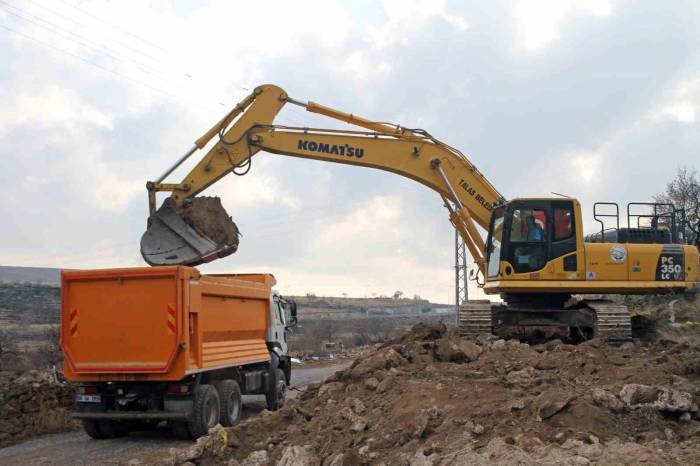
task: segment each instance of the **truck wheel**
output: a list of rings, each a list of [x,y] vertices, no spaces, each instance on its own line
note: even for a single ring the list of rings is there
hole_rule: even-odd
[[[232,427],[236,425],[240,422],[242,413],[242,397],[239,385],[235,380],[229,379],[217,382],[216,387],[220,402],[220,412],[219,421],[222,426],[227,427]]]
[[[211,385],[203,384],[198,386],[194,393],[193,410],[188,424],[190,433],[193,438],[197,438],[207,434],[209,430],[219,423],[220,409],[220,401],[216,389]]]
[[[266,394],[267,410],[274,411],[283,407],[286,397],[286,393],[287,387],[284,372],[278,368],[270,373],[275,375],[272,380],[271,386]]]
[[[83,428],[87,435],[94,439],[103,439],[104,437],[101,432],[99,428],[98,421],[94,419],[83,419],[82,422]]]

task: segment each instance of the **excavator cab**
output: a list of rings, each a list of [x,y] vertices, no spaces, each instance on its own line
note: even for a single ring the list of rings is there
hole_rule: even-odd
[[[562,272],[576,273],[578,268],[576,252],[578,248],[580,225],[580,207],[577,201],[570,199],[517,199],[494,209],[492,217],[487,242],[487,281],[497,279],[540,278],[546,266],[553,261],[561,262],[560,267]]]

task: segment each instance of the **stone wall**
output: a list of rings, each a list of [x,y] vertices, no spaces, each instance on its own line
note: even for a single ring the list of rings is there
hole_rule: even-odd
[[[78,423],[70,418],[69,414],[73,401],[74,390],[72,384],[57,381],[53,373],[48,371],[44,372],[30,371],[21,375],[9,372],[0,372],[0,447],[5,447],[27,438],[48,433],[72,430],[78,427]]]

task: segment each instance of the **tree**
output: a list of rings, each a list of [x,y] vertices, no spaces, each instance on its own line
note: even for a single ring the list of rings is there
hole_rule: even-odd
[[[332,319],[321,319],[314,322],[308,326],[307,331],[309,346],[313,346],[315,350],[322,350],[325,343],[334,343],[334,338],[339,329],[338,322]]]
[[[680,167],[674,179],[667,184],[666,191],[653,197],[657,203],[669,203],[674,205],[678,214],[676,217],[676,223],[684,241],[700,247],[700,178],[696,170],[685,167]],[[685,225],[682,221],[684,213],[685,219]]]
[[[64,358],[59,343],[60,335],[58,325],[52,325],[44,331],[44,336],[45,340],[37,350],[37,364],[42,367],[52,367],[60,364]]]
[[[396,332],[396,321],[390,318],[382,317],[384,318],[379,318],[373,321],[374,330],[374,334],[379,342],[383,342],[389,340]]]
[[[397,300],[401,298],[402,297],[404,293],[402,291],[396,290],[393,295],[393,299]]]

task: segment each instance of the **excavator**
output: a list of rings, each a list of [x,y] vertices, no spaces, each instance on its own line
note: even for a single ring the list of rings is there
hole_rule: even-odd
[[[581,204],[567,196],[505,199],[464,154],[422,130],[364,118],[315,103],[297,100],[275,85],[261,85],[240,102],[155,181],[147,183],[150,217],[141,241],[141,254],[150,265],[196,265],[235,253],[238,245],[238,230],[217,199],[196,196],[229,173],[244,175],[250,170],[254,154],[261,152],[385,170],[415,180],[436,192],[447,209],[451,223],[463,239],[476,265],[473,277],[487,295],[500,295],[502,302],[477,300],[460,303],[460,333],[467,337],[508,328],[563,328],[570,339],[579,341],[595,338],[618,344],[632,339],[630,314],[626,306],[599,297],[612,294],[661,294],[682,292],[696,288],[700,269],[698,247],[683,243],[672,206],[644,203],[653,213],[635,211],[642,203],[627,205],[627,227],[620,227],[619,205],[612,203],[595,203],[593,216],[601,225],[601,231],[584,237]],[[307,111],[352,125],[358,129],[332,129],[274,125],[274,119],[286,104],[300,106]],[[165,179],[191,155],[204,148],[214,137],[218,139],[180,183],[164,183]],[[170,192],[160,208],[156,209],[157,192]]]

